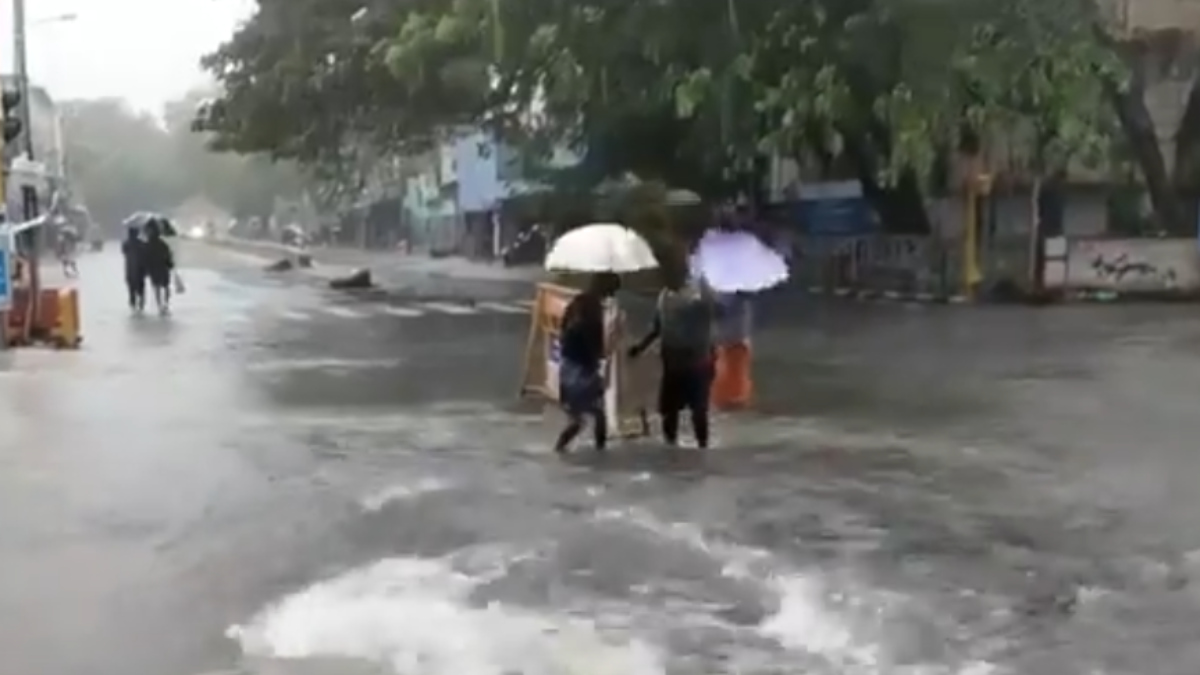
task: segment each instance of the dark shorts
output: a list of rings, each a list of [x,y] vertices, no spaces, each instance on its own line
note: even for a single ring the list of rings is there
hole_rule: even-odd
[[[567,413],[572,415],[601,414],[603,410],[604,386],[603,379],[599,371],[581,366],[573,362],[565,360],[560,363],[559,378],[559,392],[561,405]]]
[[[171,284],[171,274],[170,270],[152,270],[148,275],[150,281],[153,286],[157,288],[168,288]]]
[[[714,374],[714,368],[712,358],[703,358],[671,359],[664,358],[658,400],[660,414],[671,414],[686,409],[698,411],[706,410],[709,406],[709,400]]]

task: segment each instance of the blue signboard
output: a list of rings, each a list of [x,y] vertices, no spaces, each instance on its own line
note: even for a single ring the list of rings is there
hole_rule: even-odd
[[[11,276],[10,253],[7,240],[0,243],[0,311],[7,311],[11,309],[12,300],[11,285]]]
[[[798,200],[791,204],[793,217],[800,224],[801,230],[805,235],[832,236],[862,236],[877,232],[877,222],[869,204],[863,195],[861,186],[856,180],[842,182],[818,183],[801,186]]]

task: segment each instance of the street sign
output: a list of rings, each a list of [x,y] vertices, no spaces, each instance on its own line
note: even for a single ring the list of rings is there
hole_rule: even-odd
[[[12,303],[11,268],[11,253],[9,245],[9,237],[5,236],[0,237],[0,311],[10,311]]]

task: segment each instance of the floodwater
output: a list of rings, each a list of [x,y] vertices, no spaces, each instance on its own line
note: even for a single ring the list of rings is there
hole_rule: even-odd
[[[0,383],[13,404],[0,431],[0,670],[51,675],[128,675],[208,672],[440,675],[645,675],[697,673],[875,675],[1183,675],[1200,670],[1200,504],[1194,399],[1200,368],[1200,322],[1184,307],[1071,307],[1046,310],[847,306],[779,298],[766,303],[757,351],[760,412],[721,418],[716,448],[706,453],[637,440],[599,459],[583,447],[563,462],[548,453],[554,423],[513,403],[527,321],[515,313],[419,311],[406,297],[356,299],[328,294],[298,279],[268,279],[238,258],[199,248],[187,256],[189,289],[170,318],[131,319],[103,280],[117,263],[104,255],[84,260],[88,345],[83,352],[8,354]]]

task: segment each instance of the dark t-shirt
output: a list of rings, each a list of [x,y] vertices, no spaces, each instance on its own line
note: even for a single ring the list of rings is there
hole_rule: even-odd
[[[568,304],[563,316],[560,342],[562,358],[588,369],[598,369],[604,357],[605,348],[604,339],[604,312],[602,300],[596,295],[584,292],[578,295]]]
[[[173,254],[169,246],[162,238],[146,241],[144,252],[144,262],[147,272],[154,277],[168,274],[174,267]]]
[[[126,275],[129,277],[134,277],[145,273],[145,243],[138,239],[126,239],[122,244],[122,251],[124,258]]]

